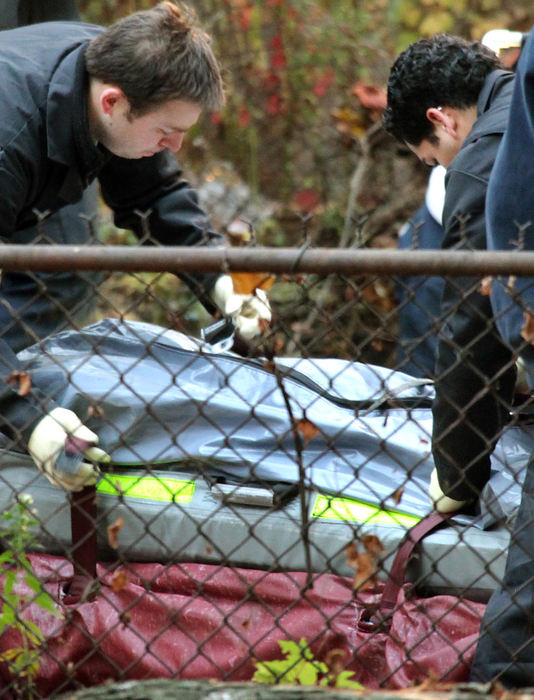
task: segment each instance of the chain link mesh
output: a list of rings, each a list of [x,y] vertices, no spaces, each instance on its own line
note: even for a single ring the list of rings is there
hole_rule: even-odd
[[[451,314],[429,305],[425,287],[443,287],[444,280],[422,268],[416,276],[298,272],[298,267],[283,274],[240,273],[243,284],[267,286],[274,319],[261,337],[248,342],[245,355],[218,351],[200,340],[201,330],[214,321],[177,275],[162,273],[9,271],[4,277],[7,300],[15,287],[26,291],[15,302],[2,301],[11,321],[1,329],[5,339],[17,348],[23,369],[8,379],[22,395],[37,392],[73,410],[100,436],[113,461],[104,467],[94,504],[89,493],[68,494],[50,484],[34,465],[14,431],[3,421],[0,469],[2,499],[4,560],[0,667],[6,695],[31,689],[37,697],[106,681],[157,677],[250,680],[254,674],[271,674],[270,682],[296,680],[296,666],[327,687],[349,677],[369,687],[400,687],[425,680],[467,680],[486,602],[500,585],[532,445],[532,422],[527,388],[519,382],[510,403],[500,393],[499,378],[516,366],[516,356],[493,377],[478,374],[479,384],[468,405],[451,400],[456,417],[446,429],[462,426],[476,435],[479,426],[469,423],[471,405],[487,394],[495,399],[505,420],[489,446],[485,434],[478,435],[492,461],[489,483],[470,482],[481,498],[419,542],[404,569],[394,568],[395,557],[410,530],[432,511],[427,492],[432,460],[434,392],[444,378],[434,373],[437,339],[446,334]],[[447,282],[460,294],[460,306],[486,293],[478,277],[466,286],[452,273]],[[377,618],[385,586],[396,578],[394,609]],[[484,338],[470,338],[447,371],[470,364],[470,349]],[[20,531],[32,535],[20,549]],[[289,641],[298,646],[292,662]],[[434,431],[434,451],[441,447]]]

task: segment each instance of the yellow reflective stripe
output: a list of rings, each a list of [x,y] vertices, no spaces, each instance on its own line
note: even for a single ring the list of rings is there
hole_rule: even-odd
[[[355,499],[350,498],[332,497],[320,494],[316,496],[312,513],[312,517],[321,519],[338,520],[353,522],[362,522],[374,524],[411,527],[421,520],[421,517],[394,510],[389,510],[380,509],[379,506]]]
[[[188,503],[192,500],[195,490],[195,482],[165,477],[158,477],[119,475],[107,473],[100,481],[97,486],[97,492],[106,494],[126,496],[159,501],[184,503]]]

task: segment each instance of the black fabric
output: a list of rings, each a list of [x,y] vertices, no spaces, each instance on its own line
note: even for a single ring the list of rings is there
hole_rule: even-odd
[[[457,500],[468,500],[477,497],[490,475],[490,455],[506,422],[513,395],[516,374],[511,350],[501,339],[494,322],[489,296],[481,294],[479,278],[448,278],[443,293],[441,315],[445,322],[440,333],[436,370],[436,396],[433,408],[433,453],[441,488],[445,494]],[[446,178],[446,194],[443,216],[445,235],[442,248],[447,249],[481,250],[486,248],[485,203],[486,189],[502,135],[506,127],[514,74],[503,71],[493,71],[486,80],[478,101],[478,118],[458,154],[448,168]]]
[[[505,573],[501,587],[493,595],[488,604],[481,629],[479,641],[471,673],[471,681],[484,682],[498,679],[505,687],[513,688],[534,687],[534,459],[528,464],[520,508],[514,524],[511,543],[508,555]]]

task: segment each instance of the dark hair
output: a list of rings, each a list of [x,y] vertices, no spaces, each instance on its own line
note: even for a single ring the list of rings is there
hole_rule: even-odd
[[[166,0],[150,10],[136,12],[111,25],[89,43],[86,54],[86,68],[91,77],[118,87],[123,91],[130,104],[132,113],[139,115],[173,99],[187,100],[199,104],[202,108],[217,111],[224,101],[223,85],[219,67],[211,49],[209,36],[195,25],[195,16],[185,4],[180,7]]]
[[[442,106],[463,109],[476,104],[485,79],[490,72],[503,67],[497,55],[478,41],[467,41],[457,36],[438,34],[430,38],[424,38],[412,44],[397,57],[390,71],[387,94],[387,106],[383,116],[383,127],[398,140],[417,146],[425,139],[432,141],[434,136],[434,127],[426,116],[428,108]]]

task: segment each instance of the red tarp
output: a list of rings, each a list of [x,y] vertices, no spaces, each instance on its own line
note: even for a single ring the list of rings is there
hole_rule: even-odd
[[[45,695],[81,685],[90,686],[112,679],[117,680],[168,677],[195,679],[250,680],[255,670],[252,659],[267,660],[283,658],[278,641],[306,639],[317,660],[324,660],[330,649],[344,650],[347,668],[355,671],[354,679],[369,688],[404,688],[431,675],[448,682],[467,681],[484,605],[444,595],[408,601],[401,595],[389,633],[360,631],[357,624],[362,605],[378,600],[383,584],[361,594],[358,602],[354,599],[351,579],[326,574],[315,576],[313,588],[302,593],[307,578],[303,572],[277,573],[195,564],[134,564],[113,569],[99,564],[102,587],[95,600],[64,606],[65,620],[59,620],[32,603],[21,615],[37,624],[48,640],[35,683],[38,694]],[[67,560],[52,555],[29,555],[35,573],[54,597],[60,597],[74,571]],[[0,653],[21,645],[18,633],[8,629],[0,638]],[[5,662],[0,667],[5,686],[12,681]],[[18,591],[32,593],[19,582]]]

